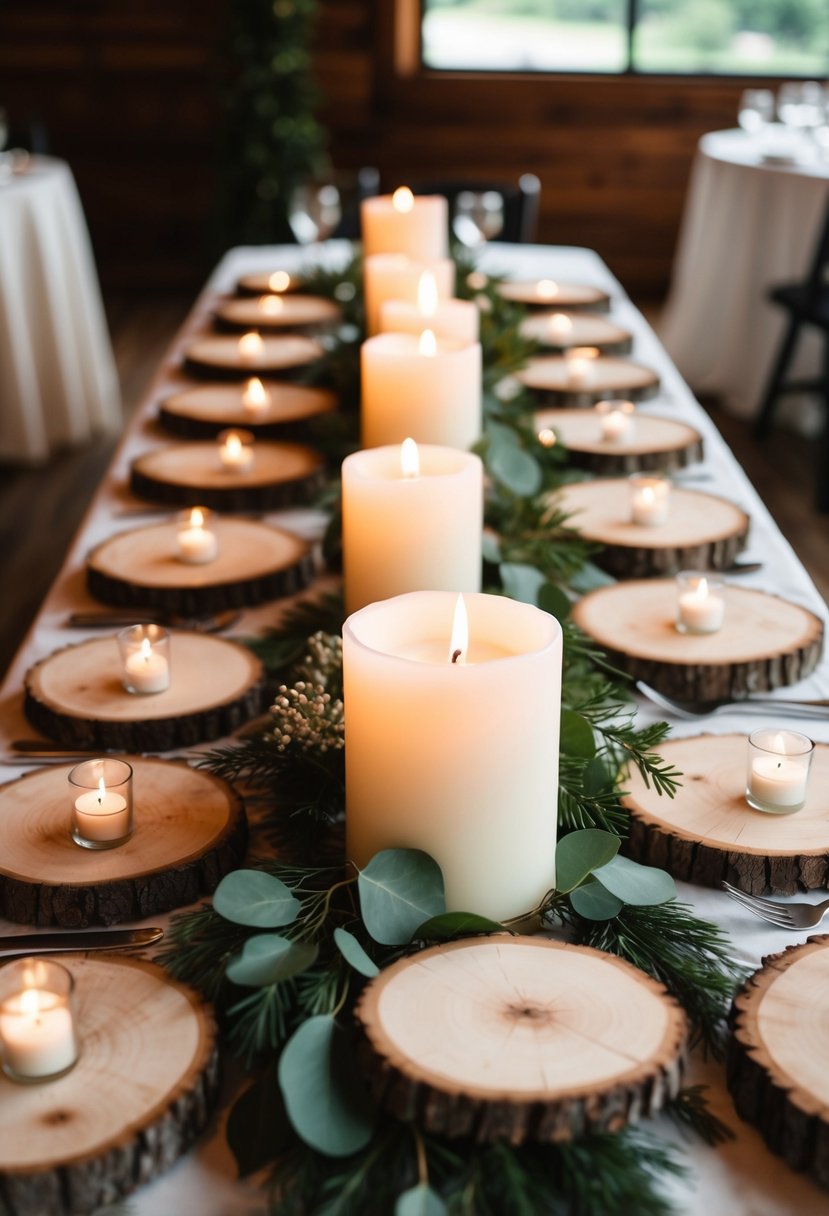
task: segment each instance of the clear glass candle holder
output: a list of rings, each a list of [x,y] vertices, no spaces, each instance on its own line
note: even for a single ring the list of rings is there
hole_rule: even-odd
[[[156,694],[164,691],[169,687],[171,667],[170,636],[167,630],[156,624],[136,624],[120,631],[117,636],[122,669],[122,682],[126,692],[139,695]]]
[[[788,814],[798,811],[804,806],[807,796],[809,775],[815,746],[810,738],[797,732],[785,730],[762,729],[754,732],[748,738],[748,755],[746,801],[754,809],[771,814]]]
[[[177,557],[182,563],[195,565],[206,564],[216,559],[219,553],[218,537],[211,528],[213,513],[204,507],[196,507],[180,512],[177,518]]]
[[[221,468],[228,472],[244,472],[249,470],[254,460],[254,437],[251,431],[234,428],[220,432],[217,437],[218,445],[218,459]]]
[[[655,474],[634,474],[629,477],[631,522],[640,526],[659,526],[667,522],[669,514],[671,484],[666,478]]]
[[[108,757],[87,760],[74,767],[68,775],[71,801],[71,837],[81,847],[98,850],[116,847],[129,839],[133,831],[133,768],[125,761]]]
[[[586,387],[592,382],[595,363],[600,354],[598,348],[586,346],[569,346],[564,355],[568,379],[571,387],[576,388]]]
[[[5,965],[0,972],[0,1056],[4,1073],[14,1081],[29,1084],[52,1080],[64,1075],[75,1065],[79,1057],[74,1004],[74,979],[66,968],[50,959],[27,957]]]
[[[676,628],[678,632],[688,634],[708,634],[716,632],[722,627],[725,617],[724,582],[715,574],[710,572],[692,571],[682,571],[676,576],[677,592],[677,609]]]
[[[596,403],[595,412],[599,419],[601,439],[611,442],[628,442],[633,439],[636,427],[635,416],[635,407],[632,402],[624,400],[606,400]]]

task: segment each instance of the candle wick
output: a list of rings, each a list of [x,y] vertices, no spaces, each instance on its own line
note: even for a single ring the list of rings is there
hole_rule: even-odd
[[[460,658],[462,653],[462,649],[458,648],[452,652],[451,659],[451,664],[456,664]]]

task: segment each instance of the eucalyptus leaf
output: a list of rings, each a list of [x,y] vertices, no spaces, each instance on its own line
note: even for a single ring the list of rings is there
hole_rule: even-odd
[[[342,955],[352,968],[367,978],[372,978],[379,974],[379,968],[368,955],[356,937],[341,927],[336,927],[333,936],[336,945]]]
[[[421,1183],[398,1196],[395,1206],[394,1216],[446,1216],[447,1208],[439,1194],[425,1183]]]
[[[650,906],[665,903],[676,897],[676,889],[674,880],[666,871],[642,865],[627,858],[618,855],[605,865],[594,871],[594,877],[610,892],[625,903],[636,906]]]
[[[419,926],[414,935],[415,939],[444,941],[473,934],[503,932],[505,927],[500,923],[475,914],[461,911],[457,912],[448,912],[430,919]]]
[[[599,588],[614,585],[617,580],[600,569],[592,562],[586,561],[579,570],[570,578],[569,583],[572,590],[581,595]]]
[[[623,902],[604,888],[599,882],[592,880],[571,891],[569,896],[572,907],[578,914],[586,919],[596,921],[604,921],[613,919],[621,911],[624,906]]]
[[[597,829],[590,828],[569,833],[558,842],[556,850],[556,890],[560,892],[572,891],[592,872],[600,867],[604,867],[617,855],[620,844],[619,838],[614,834]]]
[[[500,543],[499,539],[495,534],[485,529],[482,536],[482,555],[483,561],[493,564],[497,564],[501,561]]]
[[[374,940],[383,945],[400,945],[408,943],[423,922],[446,911],[443,876],[437,863],[425,852],[408,849],[388,849],[376,854],[359,874],[358,887],[362,917],[367,930]]]
[[[296,919],[301,905],[282,880],[261,871],[244,869],[231,872],[224,877],[215,890],[213,900],[214,910],[226,919],[238,924],[260,928],[274,928],[290,924]]]
[[[305,942],[296,942],[276,934],[260,934],[248,939],[240,953],[230,960],[226,969],[227,978],[240,986],[263,987],[286,979],[307,969],[317,959],[318,945]]]
[[[514,600],[535,605],[541,587],[545,581],[544,576],[533,566],[515,563],[502,563],[499,567],[499,573],[505,594]]]
[[[274,1070],[269,1069],[244,1091],[230,1110],[226,1130],[227,1141],[236,1161],[240,1178],[247,1177],[269,1164],[288,1147],[292,1139],[292,1132]]]
[[[572,710],[563,709],[561,715],[560,751],[566,755],[584,759],[591,759],[595,754],[596,748],[594,731],[589,722],[581,715]]]
[[[563,623],[570,615],[572,606],[569,598],[563,590],[550,582],[546,581],[540,587],[537,598],[537,603],[539,607]]]
[[[540,491],[542,480],[541,466],[534,457],[519,447],[514,443],[490,444],[487,454],[487,466],[492,476],[518,496],[531,497]]]
[[[376,1112],[357,1067],[351,1037],[329,1015],[318,1015],[309,1018],[300,1025],[284,1048],[279,1063],[279,1083],[289,1118],[298,1135],[315,1150],[330,1156],[347,1156],[365,1147],[374,1135]]]

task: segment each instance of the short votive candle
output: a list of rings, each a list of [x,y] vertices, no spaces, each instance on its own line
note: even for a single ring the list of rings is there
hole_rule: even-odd
[[[217,438],[219,445],[218,453],[220,466],[228,472],[244,472],[250,469],[254,460],[253,434],[246,430],[232,429],[220,432]]]
[[[814,751],[814,742],[798,732],[768,729],[754,731],[748,738],[748,763],[746,801],[754,809],[771,814],[790,814],[802,808],[806,800],[810,769]]]
[[[259,333],[255,331],[251,331],[241,336],[238,341],[238,351],[240,362],[244,364],[254,366],[262,362],[265,350],[264,343]]]
[[[66,968],[50,959],[27,957],[5,965],[0,972],[0,1053],[3,1070],[10,1079],[23,1083],[34,1083],[48,1081],[64,1075],[75,1065],[80,1055],[74,1008],[74,979]]]
[[[708,634],[716,632],[722,627],[725,616],[724,584],[718,576],[709,572],[683,571],[677,575],[677,611],[676,628],[679,632],[689,634]]]
[[[631,522],[640,526],[661,526],[668,520],[670,501],[670,482],[663,477],[655,475],[634,474],[629,478],[630,492]]]
[[[618,443],[629,442],[633,439],[636,427],[635,416],[635,407],[632,402],[621,400],[606,400],[598,403],[595,408],[596,413],[599,418],[601,438],[606,441]]]
[[[183,563],[193,565],[206,564],[216,559],[219,553],[218,538],[209,526],[212,519],[212,512],[203,507],[194,507],[180,513],[178,517],[177,546],[177,557]]]
[[[569,382],[572,387],[588,387],[592,382],[594,373],[595,361],[600,355],[598,348],[586,346],[572,346],[567,349],[564,356]]]
[[[75,766],[70,772],[68,778],[72,802],[72,839],[81,847],[97,850],[114,848],[128,840],[133,833],[133,770],[131,765],[123,760],[108,757],[87,760]]]
[[[569,347],[572,342],[574,327],[571,317],[564,313],[554,313],[549,316],[547,323],[548,342],[560,347]]]
[[[242,393],[242,403],[245,413],[252,419],[256,418],[266,412],[271,402],[270,394],[258,377],[252,377],[246,383]]]
[[[170,637],[168,631],[156,624],[136,624],[120,631],[117,636],[122,666],[122,681],[126,691],[135,694],[156,694],[166,690],[170,683]]]

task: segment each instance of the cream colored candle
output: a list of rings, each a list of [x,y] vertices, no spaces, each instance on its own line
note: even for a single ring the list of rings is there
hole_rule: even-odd
[[[236,472],[243,472],[250,469],[254,460],[253,435],[248,431],[227,430],[220,432],[217,438],[219,443],[218,453],[220,466],[227,471]]]
[[[440,300],[435,277],[430,271],[425,271],[420,276],[416,305],[404,300],[392,299],[384,301],[380,310],[380,331],[418,333],[429,327],[437,337],[467,343],[475,342],[479,339],[480,321],[479,311],[475,302],[453,299]]]
[[[402,253],[414,259],[426,260],[446,257],[448,253],[448,204],[445,196],[414,196],[407,187],[400,187],[393,195],[378,196],[366,199],[361,204],[361,219],[363,250],[366,257],[384,253]]]
[[[177,533],[178,559],[184,563],[196,565],[209,563],[217,558],[219,551],[217,535],[204,525],[209,514],[205,508],[195,507],[183,513],[180,519],[181,528]]]
[[[413,260],[402,254],[379,254],[365,259],[364,267],[364,295],[367,333],[371,335],[380,331],[382,307],[387,301],[400,300],[416,306],[423,273],[429,273],[433,276],[438,303],[452,299],[455,286],[455,265],[450,259],[438,259],[427,262]],[[421,324],[420,329],[427,327]]]
[[[631,442],[635,434],[635,407],[632,402],[621,400],[606,400],[597,403],[595,410],[600,422],[600,433],[603,440],[613,443]]]
[[[245,412],[253,419],[258,418],[268,410],[271,402],[270,394],[258,377],[252,377],[247,381],[242,394],[242,404]]]
[[[473,911],[499,920],[529,913],[554,885],[562,643],[559,622],[537,608],[500,596],[464,595],[469,618],[469,643],[461,661],[451,662],[453,617],[459,597],[450,592],[422,591],[371,604],[347,619],[343,629],[346,749],[346,818],[348,858],[363,867],[381,849],[396,847],[420,848],[434,857],[443,869],[448,909]]]
[[[246,365],[255,366],[262,362],[264,354],[264,343],[258,332],[251,331],[241,336],[238,341],[238,350],[240,361]]]
[[[368,604],[410,591],[429,590],[480,591],[483,512],[483,465],[477,456],[450,448],[427,445],[417,446],[409,439],[401,446],[387,446],[359,451],[347,457],[342,466],[343,544],[346,612],[351,613]]]
[[[566,349],[564,356],[570,386],[574,388],[586,388],[592,384],[595,368],[595,362],[600,353],[596,347],[581,347],[571,346]]]
[[[631,522],[640,526],[660,526],[668,521],[670,508],[670,482],[658,475],[634,474],[629,477],[631,500]]]
[[[480,438],[482,425],[482,355],[480,344],[460,344],[434,338],[429,330],[420,336],[392,333],[377,335],[363,343],[361,354],[362,388],[361,425],[363,447],[375,447],[402,442],[408,435],[420,443],[442,445],[467,450]]]
[[[787,814],[798,810],[805,804],[811,763],[814,752],[814,743],[809,737],[793,731],[775,731],[766,729],[753,732],[748,738],[748,764],[746,800],[754,809],[774,814]]]

